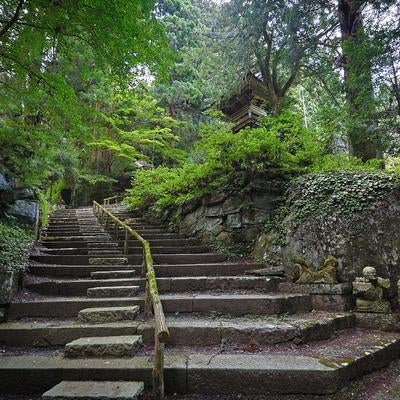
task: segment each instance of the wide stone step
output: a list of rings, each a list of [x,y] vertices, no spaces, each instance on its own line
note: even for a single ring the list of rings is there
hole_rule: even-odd
[[[242,275],[248,270],[260,268],[260,264],[254,263],[228,262],[222,263],[181,264],[171,264],[155,265],[156,277],[173,277],[216,276],[231,276]],[[33,265],[29,266],[30,273],[43,276],[84,277],[89,277],[91,272],[100,271],[107,271],[114,268],[117,270],[135,270],[136,274],[140,274],[141,268],[140,264],[132,265],[62,265],[58,264],[50,265],[45,265]]]
[[[116,244],[110,243],[111,246],[103,246],[102,248],[99,246],[91,247],[64,248],[66,247],[56,248],[43,248],[40,250],[44,253],[54,255],[93,255],[122,254],[122,246],[120,249]],[[204,246],[160,247],[153,247],[151,249],[152,254],[191,254],[205,253],[209,251],[208,247]],[[128,247],[128,254],[143,254],[143,247],[135,247],[132,246]]]
[[[281,279],[277,277],[273,277],[233,276],[213,277],[201,276],[199,277],[165,277],[157,278],[158,286],[160,293],[172,292],[209,291],[256,290],[266,292],[276,292],[277,286]],[[31,290],[44,295],[73,296],[84,296],[90,288],[110,286],[137,286],[144,291],[145,285],[145,279],[140,277],[130,277],[135,274],[134,270],[127,271],[118,271],[94,272],[94,277],[104,277],[103,279],[57,280],[40,282],[27,285],[27,289]],[[107,277],[120,279],[106,279]],[[125,280],[122,276],[126,276]]]
[[[108,323],[98,323],[94,324],[78,322],[74,320],[69,321],[61,320],[47,320],[42,322],[40,319],[35,321],[21,322],[10,322],[6,324],[0,324],[0,344],[12,346],[33,346],[37,347],[62,346],[71,341],[84,337],[129,335],[136,334],[139,322],[135,321],[128,321]]]
[[[42,239],[44,243],[53,242],[64,242],[66,243],[70,241],[74,241],[95,242],[102,242],[106,241],[111,240],[111,236],[110,235],[106,233],[101,233],[103,234],[91,235],[78,234],[76,235],[50,236],[46,236]]]
[[[78,319],[83,322],[94,323],[108,323],[121,321],[134,320],[138,315],[140,311],[139,306],[133,306],[111,307],[112,306],[100,308],[101,307],[93,308],[88,308],[80,310],[78,315]]]
[[[91,298],[97,298],[118,297],[132,297],[136,296],[139,291],[139,286],[104,286],[102,287],[95,287],[87,289],[87,296]]]
[[[101,358],[102,357],[131,357],[135,355],[142,345],[142,337],[138,335],[130,335],[126,336],[108,336],[94,337],[80,338],[66,344],[64,353],[65,357],[72,358],[95,357]]]
[[[387,365],[393,360],[400,356],[400,345],[399,334],[369,331],[365,332],[355,332],[347,333],[326,341],[322,347],[317,341],[315,345],[280,347],[273,346],[262,348],[255,354],[245,348],[239,353],[228,346],[222,354],[218,346],[205,351],[195,350],[169,353],[167,346],[165,357],[165,381],[166,391],[170,393],[205,394],[212,396],[245,395],[245,396],[258,395],[267,396],[271,393],[282,394],[303,394],[326,395],[334,393],[344,388],[348,382]],[[25,392],[30,393],[46,390],[59,381],[62,374],[68,374],[68,380],[109,380],[144,381],[146,388],[151,388],[153,361],[149,354],[137,355],[132,358],[111,358],[106,361],[99,359],[70,359],[55,355],[27,355],[0,357],[0,380],[7,383],[2,389],[2,393]]]
[[[57,241],[51,240],[49,241],[44,238],[42,241],[43,245],[48,248],[84,248],[91,246],[97,246],[101,247],[102,244],[116,244],[109,241],[84,242],[75,240],[73,241]],[[192,246],[200,246],[201,242],[197,239],[167,239],[163,240],[149,240],[151,247],[166,247],[175,246],[179,247]],[[129,247],[138,247],[140,243],[136,240],[128,240]],[[123,247],[124,243],[123,239],[118,241],[118,246]]]
[[[313,315],[304,314],[288,316],[284,318],[280,316],[256,317],[235,317],[220,315],[216,316],[203,314],[199,315],[181,314],[176,316],[172,315],[167,316],[167,324],[170,334],[168,341],[168,346],[187,346],[191,347],[216,346],[225,343],[235,346],[247,345],[253,343],[260,345],[266,345],[286,343],[290,346],[328,339],[334,336],[339,331],[355,327],[355,315],[345,313],[336,315],[320,312]],[[151,345],[154,340],[154,323],[150,321],[139,322],[137,333],[143,336],[143,342]]]
[[[308,311],[312,309],[310,296],[306,295],[283,294],[263,294],[259,293],[245,294],[232,294],[228,293],[212,294],[193,293],[177,294],[160,295],[165,313],[183,312],[190,313],[207,313],[214,312],[235,315],[244,315],[248,314],[259,315],[292,314]],[[79,311],[87,308],[122,307],[139,306],[143,310],[143,297],[95,299],[78,297],[74,298],[58,297],[19,303],[11,303],[9,310],[10,318],[30,317],[66,317],[75,316]],[[82,321],[92,322],[94,320],[82,319]],[[108,320],[104,319],[97,322],[104,322]]]
[[[233,317],[221,314],[217,316],[213,314],[187,314],[183,313],[178,315],[167,314],[166,321],[171,334],[168,340],[168,346],[193,346],[197,347],[212,346],[219,346],[222,342],[239,346],[253,342],[259,345],[266,345],[286,343],[290,346],[328,339],[335,335],[339,331],[355,327],[355,315],[346,313],[340,314],[317,312],[310,315],[306,314],[292,315],[283,317],[278,315],[251,317]],[[102,336],[141,335],[145,344],[150,346],[154,346],[154,322],[150,320],[141,320],[96,324],[90,324],[66,320],[34,321],[30,320],[26,322],[10,322],[6,324],[0,324],[0,344],[17,346],[62,346],[71,341],[84,337]]]
[[[144,390],[144,384],[140,382],[102,381],[63,381],[42,395],[42,399],[45,400],[138,400],[142,397]]]
[[[200,254],[155,254],[153,258],[156,264],[185,264],[189,263],[193,264],[210,263],[215,263],[225,261],[226,256],[222,254],[206,253],[202,253]],[[49,264],[83,265],[86,264],[105,264],[107,261],[94,260],[92,259],[96,258],[84,255],[32,255],[31,259],[40,263]],[[129,264],[134,265],[139,265],[142,261],[142,255],[129,255],[127,256]],[[115,263],[118,257],[109,257],[103,256],[104,259],[109,258],[109,264]],[[119,264],[125,264],[123,262]]]
[[[122,255],[122,250],[117,247],[107,247],[100,248],[42,248],[41,251],[46,254],[53,255],[88,255],[92,256],[115,255]]]

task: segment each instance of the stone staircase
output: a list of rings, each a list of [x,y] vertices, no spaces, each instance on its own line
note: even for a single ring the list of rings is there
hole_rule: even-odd
[[[352,313],[313,310],[312,295],[280,292],[282,276],[245,276],[246,271],[262,267],[253,261],[227,260],[225,256],[211,251],[197,240],[167,232],[160,226],[147,224],[139,219],[132,220],[129,211],[118,204],[109,208],[120,219],[129,219],[129,225],[150,242],[160,291],[170,333],[165,356],[165,383],[167,392],[173,393],[258,395],[268,393],[330,394],[339,390],[351,380],[388,364],[400,355],[400,335],[395,333],[357,329]],[[0,325],[0,381],[8,383],[3,389],[8,393],[44,393],[43,399],[137,399],[150,389],[154,338],[154,323],[142,315],[145,280],[140,276],[142,249],[137,240],[129,240],[129,256],[123,256],[123,231],[116,241],[96,219],[91,208],[80,208],[54,212],[37,248],[31,258],[30,272],[25,288],[9,307],[10,322]]]

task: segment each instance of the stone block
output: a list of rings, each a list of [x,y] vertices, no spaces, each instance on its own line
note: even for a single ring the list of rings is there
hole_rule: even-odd
[[[101,271],[91,272],[90,276],[91,276],[92,279],[111,279],[115,278],[116,279],[131,278],[135,276],[135,270],[117,270],[113,271]]]
[[[227,219],[226,223],[227,227],[232,228],[240,228],[242,225],[242,221],[241,214],[239,213],[233,213],[235,214],[231,214],[227,215]]]
[[[129,307],[115,307],[93,308],[89,308],[81,310],[78,315],[78,319],[83,322],[96,323],[108,323],[127,320],[134,320],[138,315],[140,311],[140,306],[131,306]]]
[[[66,344],[65,349],[65,356],[69,358],[98,357],[98,358],[105,357],[130,357],[135,355],[142,345],[142,337],[138,335],[130,335],[128,336],[116,336],[94,337],[80,338],[71,342]]]
[[[361,328],[366,329],[382,330],[387,331],[400,332],[400,314],[393,314],[371,313],[358,313],[354,313],[356,320],[356,325]]]
[[[204,210],[204,213],[206,217],[220,217],[224,215],[224,211],[223,210],[222,205],[216,205],[212,206],[206,206]]]
[[[94,258],[89,258],[89,264],[92,265],[123,265],[128,263],[128,259],[125,257],[92,257]]]
[[[139,290],[139,286],[111,286],[107,287],[96,287],[87,289],[87,296],[91,298],[97,298],[118,297],[133,297],[137,294]]]
[[[141,398],[144,391],[144,384],[140,382],[110,381],[63,381],[42,395],[42,400],[127,400],[137,400]]]

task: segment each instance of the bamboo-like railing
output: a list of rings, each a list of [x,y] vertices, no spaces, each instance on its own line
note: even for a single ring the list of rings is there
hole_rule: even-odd
[[[103,202],[104,205],[110,205],[119,201],[117,200],[123,199],[123,196],[121,195],[118,195],[114,196],[107,198],[104,199]]]
[[[125,229],[124,250],[124,254],[128,255],[129,249],[128,242],[130,235],[140,241],[143,247],[142,277],[146,277],[146,283],[144,310],[146,317],[154,314],[155,326],[155,350],[153,372],[153,391],[154,399],[161,400],[164,398],[164,345],[169,335],[169,331],[166,323],[162,305],[159,294],[154,265],[149,242],[141,237],[142,236],[119,219],[104,207],[94,200],[93,205],[94,214],[105,224],[106,229],[113,229],[117,240],[120,228]]]

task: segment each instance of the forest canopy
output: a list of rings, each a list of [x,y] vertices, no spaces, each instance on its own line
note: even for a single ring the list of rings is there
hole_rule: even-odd
[[[127,189],[133,183],[127,202],[135,207],[156,203],[163,207],[175,204],[225,185],[235,185],[239,173],[248,175],[271,170],[297,174],[338,169],[370,170],[383,168],[390,173],[399,171],[400,161],[400,2],[396,0],[269,1],[253,0],[239,1],[181,0],[139,1],[4,0],[0,5],[0,172],[12,175],[19,185],[33,187],[44,203],[57,201],[63,188],[72,190],[74,204],[86,203],[95,197]],[[267,95],[262,107],[267,115],[257,126],[233,133],[231,124],[221,112],[221,99],[237,93],[243,78],[251,72],[259,81]]]

